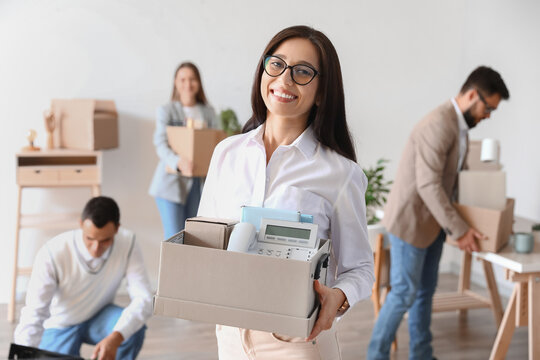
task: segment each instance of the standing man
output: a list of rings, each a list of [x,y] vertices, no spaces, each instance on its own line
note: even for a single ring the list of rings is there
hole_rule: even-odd
[[[461,249],[469,252],[479,250],[476,241],[484,236],[468,225],[459,215],[450,202],[457,183],[457,175],[463,164],[467,150],[468,131],[496,110],[501,100],[509,99],[509,93],[499,73],[488,67],[480,66],[470,74],[456,97],[447,101],[425,116],[414,128],[407,142],[387,204],[383,222],[388,230],[391,244],[391,289],[376,321],[368,351],[368,359],[388,359],[391,344],[404,314],[407,310],[410,336],[409,360],[433,360],[432,338],[430,327],[433,296],[437,285],[439,263],[446,234],[456,239]]]
[[[61,353],[78,356],[82,343],[96,345],[92,357],[99,360],[120,359],[135,359],[142,346],[146,327],[145,322],[151,315],[152,309],[151,300],[152,296],[148,278],[144,265],[141,251],[132,232],[120,227],[120,211],[115,201],[107,197],[94,197],[87,203],[82,213],[79,229],[63,233],[48,241],[39,251],[34,262],[33,269],[27,292],[26,305],[22,310],[20,322],[15,331],[15,343]],[[131,301],[125,309],[112,303],[123,278],[127,279],[127,287]]]

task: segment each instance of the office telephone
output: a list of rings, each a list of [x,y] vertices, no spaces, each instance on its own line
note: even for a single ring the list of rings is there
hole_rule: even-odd
[[[240,223],[236,225],[231,235],[229,242],[228,250],[232,251],[243,252],[286,259],[309,261],[314,254],[318,251],[319,240],[317,236],[318,228],[318,224],[262,218],[260,225],[260,229],[257,235],[255,224],[247,223]]]

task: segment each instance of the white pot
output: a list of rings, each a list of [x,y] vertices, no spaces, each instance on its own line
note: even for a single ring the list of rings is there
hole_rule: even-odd
[[[367,225],[368,233],[368,238],[370,245],[372,249],[375,249],[376,244],[377,236],[382,233],[384,236],[384,240],[383,247],[388,247],[388,242],[386,234],[386,230],[384,226],[380,223],[376,223],[378,224]]]

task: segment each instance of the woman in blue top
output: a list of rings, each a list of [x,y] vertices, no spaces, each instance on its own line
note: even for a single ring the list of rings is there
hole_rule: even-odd
[[[187,177],[181,174],[190,173],[193,168],[192,162],[179,156],[171,147],[168,142],[166,130],[166,126],[186,126],[187,120],[192,119],[194,123],[203,122],[209,127],[217,127],[216,115],[212,107],[208,104],[203,88],[199,71],[195,65],[189,62],[184,62],[178,66],[175,73],[172,96],[170,102],[158,108],[156,116],[156,125],[153,140],[159,160],[149,191],[156,201],[164,229],[165,239],[170,237],[184,228],[185,220],[196,215],[199,204],[203,179],[198,177]]]

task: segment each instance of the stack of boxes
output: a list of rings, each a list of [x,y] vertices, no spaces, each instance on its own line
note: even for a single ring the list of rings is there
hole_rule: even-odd
[[[51,103],[51,110],[57,122],[56,128],[54,132],[53,143],[55,148],[59,148],[85,150],[93,150],[112,149],[118,147],[118,115],[114,101],[110,100],[80,99],[53,99]]]
[[[498,161],[500,152],[497,142],[487,139],[483,141],[470,141],[465,166],[466,170],[460,172],[458,181],[459,197],[455,207],[464,220],[473,228],[484,234],[486,238],[479,241],[480,250],[487,252],[498,252],[506,245],[512,231],[514,204],[514,199],[506,198],[506,175]],[[482,143],[485,144],[482,150]]]

